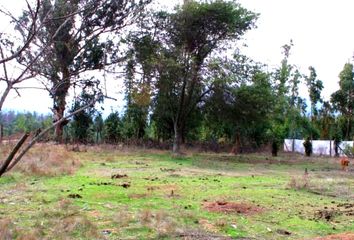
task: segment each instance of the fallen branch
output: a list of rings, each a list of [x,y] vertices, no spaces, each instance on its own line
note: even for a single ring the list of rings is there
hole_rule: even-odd
[[[22,158],[33,145],[38,141],[47,133],[58,125],[67,120],[73,116],[83,111],[88,108],[93,106],[102,96],[102,94],[99,94],[96,98],[91,101],[91,102],[75,111],[62,118],[54,123],[49,127],[40,132],[37,136],[32,139],[28,144],[18,155],[12,162],[10,166],[8,167],[7,168],[5,172],[7,172],[11,170]],[[1,174],[0,176],[1,178]]]
[[[0,177],[5,173],[9,165],[13,159],[15,155],[19,150],[26,140],[28,138],[29,134],[30,133],[25,133],[10,153],[7,158],[3,164],[0,169]]]

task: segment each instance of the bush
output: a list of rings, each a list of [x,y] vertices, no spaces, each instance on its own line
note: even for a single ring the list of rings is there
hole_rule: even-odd
[[[349,157],[350,157],[354,155],[354,147],[353,147],[348,144],[346,144],[343,149],[344,154]]]

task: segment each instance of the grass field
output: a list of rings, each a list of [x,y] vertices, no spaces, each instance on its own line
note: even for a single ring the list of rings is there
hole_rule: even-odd
[[[13,171],[0,178],[0,239],[312,239],[333,234],[342,234],[340,239],[354,239],[354,172],[353,165],[348,172],[341,171],[338,160],[333,158],[306,158],[302,156],[282,154],[278,157],[274,158],[266,154],[254,154],[235,156],[224,154],[203,154],[191,153],[179,158],[173,158],[169,152],[134,150],[118,150],[113,147],[82,147],[81,151],[74,152],[63,146],[40,145],[34,148]],[[2,146],[0,155],[2,160],[10,148]]]

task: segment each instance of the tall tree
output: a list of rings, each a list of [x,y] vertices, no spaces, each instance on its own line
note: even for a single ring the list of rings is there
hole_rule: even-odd
[[[233,2],[225,1],[218,1],[198,3],[193,1],[188,1],[183,5],[178,7],[174,13],[160,12],[156,15],[158,21],[156,25],[159,31],[158,40],[161,44],[158,66],[158,93],[156,101],[164,105],[173,124],[173,152],[179,154],[183,131],[190,116],[200,102],[212,91],[213,85],[205,76],[207,70],[206,66],[209,58],[218,48],[219,52],[227,41],[237,41],[245,32],[253,27],[257,15],[250,11]]]
[[[335,116],[333,112],[333,109],[331,105],[328,101],[324,101],[322,106],[320,110],[319,111],[319,122],[320,138],[323,139],[331,139],[335,138],[337,134],[336,133]]]
[[[155,62],[158,44],[150,34],[140,32],[132,33],[128,36],[127,41],[131,43],[127,52],[127,58],[125,83],[126,91],[125,97],[127,102],[126,110],[123,119],[122,118],[126,137],[142,138],[145,134],[145,130],[147,123],[153,87],[153,81],[155,69]]]
[[[351,138],[353,118],[354,102],[354,81],[353,64],[349,63],[346,63],[342,71],[340,72],[339,77],[340,78],[339,85],[340,89],[331,95],[331,101],[334,108],[342,114],[345,119],[346,124],[345,125],[345,133],[344,135],[346,140]]]
[[[41,48],[31,48],[20,58],[20,62],[26,66],[41,50],[41,54],[37,64],[30,67],[31,71],[36,72],[46,79],[47,83],[46,85],[53,100],[53,109],[52,107],[55,122],[63,117],[66,107],[66,97],[70,88],[84,72],[88,72],[94,70],[101,70],[104,66],[113,64],[119,61],[118,52],[114,47],[114,37],[120,37],[122,29],[134,22],[141,13],[143,8],[151,0],[124,0],[120,1],[112,0],[44,0],[40,12],[40,18],[44,26],[40,30],[40,34],[35,35],[35,43]],[[28,18],[30,12],[26,11],[23,15],[21,23],[17,27],[22,29],[27,27],[29,23]],[[61,141],[64,123],[58,124],[55,129],[57,140]]]
[[[308,88],[311,105],[311,120],[313,123],[316,118],[317,120],[318,112],[317,105],[318,103],[322,103],[323,101],[321,97],[321,92],[323,88],[323,83],[322,81],[317,79],[317,75],[316,71],[314,67],[310,66],[309,69],[310,73],[308,77],[306,77],[306,84]]]

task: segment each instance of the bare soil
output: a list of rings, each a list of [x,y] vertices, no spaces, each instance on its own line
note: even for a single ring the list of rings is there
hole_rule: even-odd
[[[225,202],[227,201],[218,201],[214,202],[206,202],[202,204],[204,208],[205,209],[212,212],[230,213],[234,213],[247,215],[251,215],[256,214],[263,211],[264,210],[260,207],[256,206],[249,203]]]
[[[313,240],[353,240],[354,238],[354,233],[343,233],[339,234],[332,235],[316,238]]]

